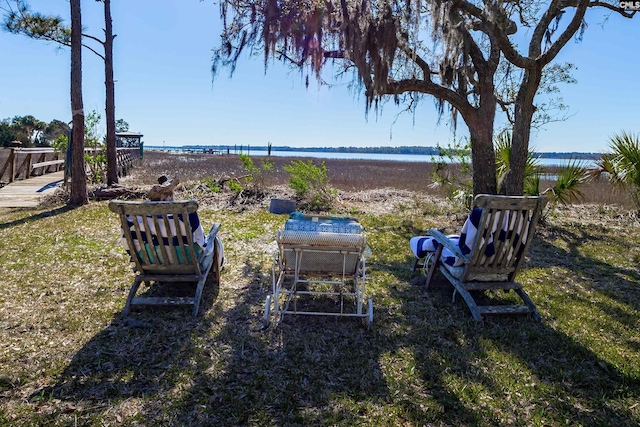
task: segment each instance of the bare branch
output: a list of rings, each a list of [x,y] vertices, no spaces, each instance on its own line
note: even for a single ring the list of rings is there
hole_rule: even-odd
[[[539,63],[543,66],[551,62],[559,52],[574,35],[580,27],[582,25],[587,8],[589,4],[589,0],[580,0],[579,4],[571,21],[565,30],[551,46],[540,58]]]
[[[101,44],[102,45],[104,45],[105,42],[102,40],[96,37],[89,34],[83,33],[82,32],[82,36],[93,40]]]
[[[590,2],[588,7],[602,7],[618,13],[623,17],[628,18],[633,18],[637,11],[633,10],[634,11],[628,11],[621,8],[608,3],[596,0]]]

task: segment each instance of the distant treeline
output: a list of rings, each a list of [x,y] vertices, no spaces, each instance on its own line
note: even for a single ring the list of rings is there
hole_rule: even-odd
[[[371,147],[301,147],[279,146],[271,146],[271,151],[319,152],[342,153],[369,153],[373,154],[432,155],[438,155],[441,151],[436,147],[427,146]],[[206,148],[210,149],[219,150],[223,152],[262,151],[268,151],[268,146],[238,145],[231,146],[225,145],[199,146],[190,146],[182,146],[183,149],[201,150]],[[593,153],[564,152],[541,152],[536,154],[539,158],[584,159],[597,159],[601,154]]]

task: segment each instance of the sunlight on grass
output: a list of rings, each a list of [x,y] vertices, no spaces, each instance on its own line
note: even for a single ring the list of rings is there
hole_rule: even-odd
[[[519,278],[539,308],[544,320],[540,323],[520,317],[488,317],[483,324],[475,323],[461,299],[451,302],[452,287],[439,278],[429,290],[411,283],[409,238],[434,227],[457,231],[464,218],[457,207],[444,208],[444,202],[403,203],[395,212],[367,213],[360,216],[373,254],[367,259],[367,293],[374,301],[374,327],[369,332],[360,320],[287,316],[280,325],[263,329],[261,322],[265,296],[270,292],[275,231],[283,227],[286,216],[270,214],[265,207],[231,210],[203,204],[199,211],[204,228],[220,221],[226,259],[221,285],[207,284],[199,318],[192,318],[188,309],[140,307],[126,321],[119,316],[134,275],[128,257],[120,245],[119,223],[102,202],[71,210],[0,210],[0,425],[144,425],[150,420],[159,425],[543,425],[632,425],[640,423],[640,341],[637,332],[640,321],[640,273],[631,260],[640,258],[640,226],[627,222],[619,212],[587,207],[561,210],[540,227]],[[489,297],[503,301],[512,300],[512,295],[498,292]]]

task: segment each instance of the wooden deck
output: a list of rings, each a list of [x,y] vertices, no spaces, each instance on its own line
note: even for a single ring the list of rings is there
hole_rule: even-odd
[[[51,194],[63,183],[64,177],[64,171],[60,171],[22,180],[16,181],[0,188],[0,208],[31,207],[37,206],[41,197]]]

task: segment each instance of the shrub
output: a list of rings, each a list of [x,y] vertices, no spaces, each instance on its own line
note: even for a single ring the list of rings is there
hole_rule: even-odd
[[[248,175],[244,177],[244,188],[254,195],[262,195],[265,190],[265,185],[264,181],[265,173],[274,171],[274,163],[267,160],[262,160],[260,168],[256,166],[250,156],[245,154],[239,154],[239,157],[243,164],[243,166]]]
[[[221,188],[216,180],[211,177],[206,177],[201,180],[201,183],[207,187],[211,192],[215,193],[219,193],[221,190]]]
[[[454,141],[453,145],[449,144],[447,148],[437,145],[438,155],[438,160],[431,158],[435,168],[431,174],[432,182],[431,187],[434,188],[438,187],[444,190],[448,198],[454,200],[469,209],[473,199],[473,190],[470,143],[467,139],[462,141]],[[457,165],[457,168],[451,168],[453,164]]]
[[[330,188],[327,172],[327,167],[323,161],[320,166],[315,165],[311,160],[305,161],[300,160],[298,161],[293,161],[289,164],[284,166],[284,170],[290,174],[289,186],[293,189],[302,206],[313,211],[329,211],[334,207],[337,196],[337,190]]]
[[[243,190],[243,188],[241,184],[240,184],[236,181],[230,180],[227,185],[231,191],[237,194],[240,194]]]
[[[51,144],[54,149],[57,153],[64,153],[67,151],[68,143],[68,137],[65,135],[59,135]]]

